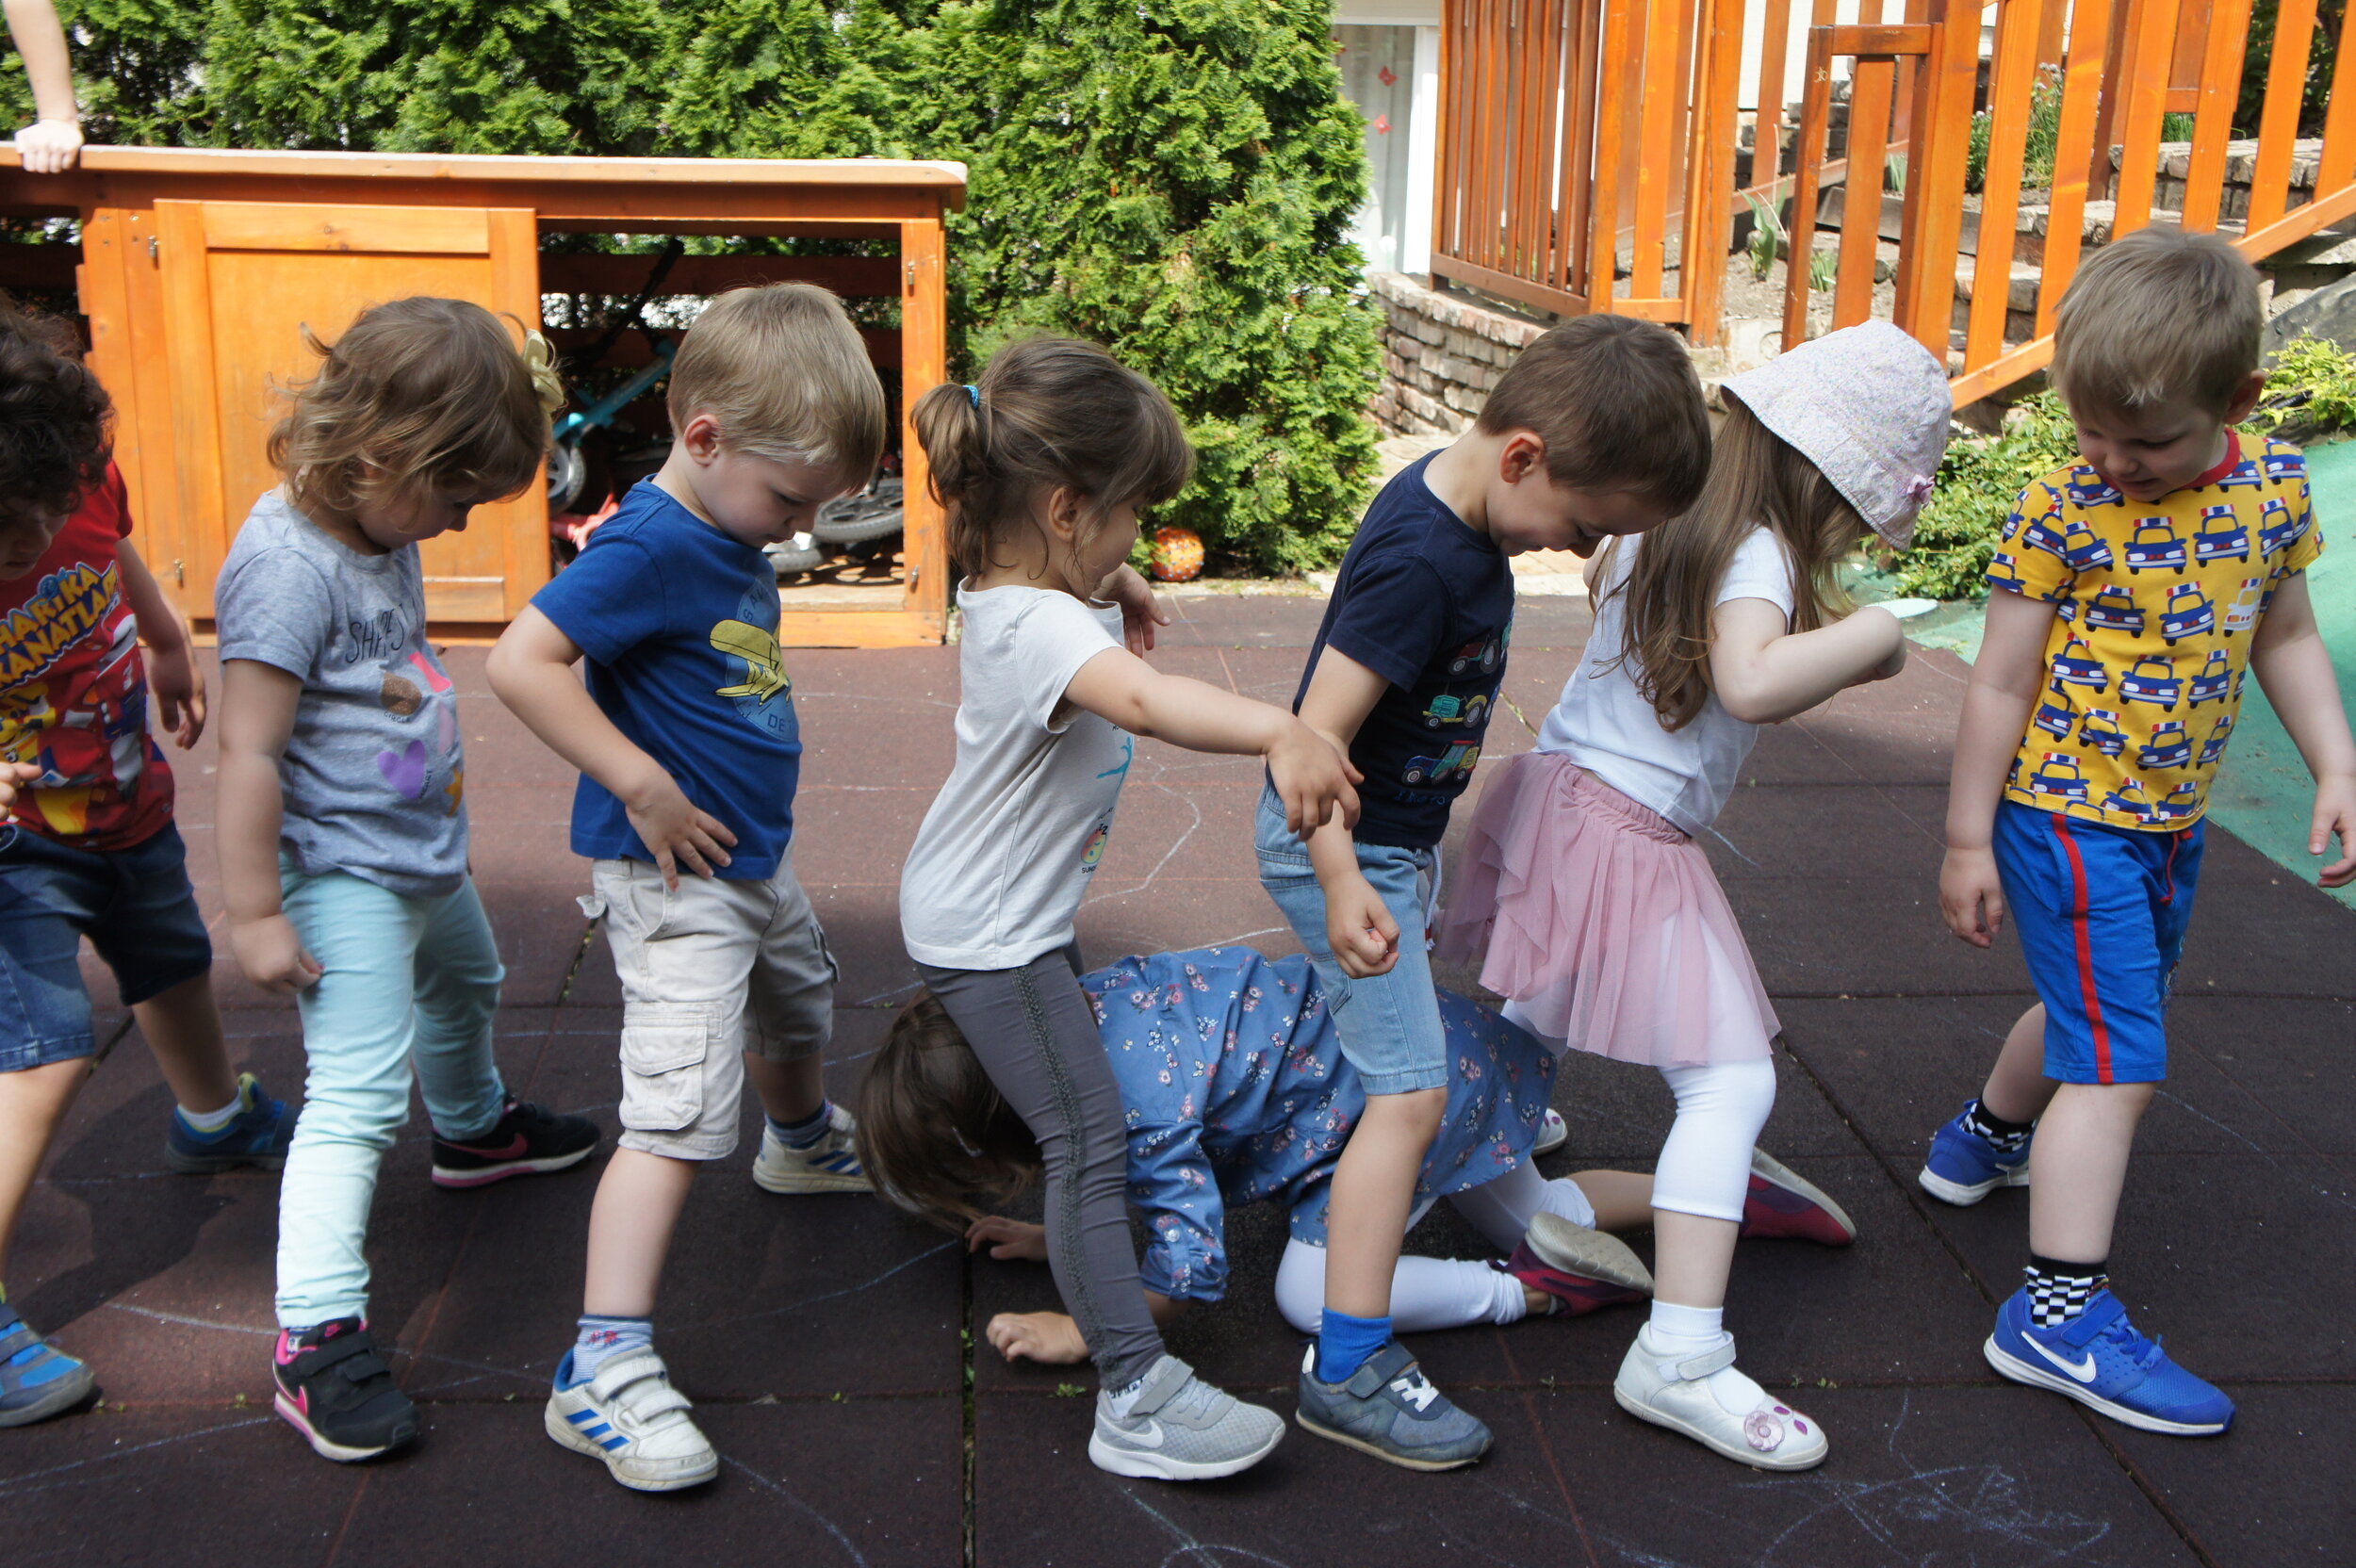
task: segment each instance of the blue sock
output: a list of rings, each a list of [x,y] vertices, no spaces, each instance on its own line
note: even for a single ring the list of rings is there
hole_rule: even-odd
[[[791,1123],[782,1122],[774,1118],[766,1118],[768,1125],[785,1144],[792,1148],[806,1149],[815,1145],[828,1130],[833,1108],[830,1102],[822,1100],[821,1105],[810,1118]]]
[[[1359,1318],[1327,1308],[1323,1311],[1318,1344],[1317,1377],[1321,1382],[1337,1383],[1347,1380],[1392,1338],[1391,1317]]]
[[[630,1351],[652,1348],[651,1318],[646,1317],[583,1315],[579,1318],[577,1340],[572,1354],[572,1386],[592,1379],[606,1362]]]

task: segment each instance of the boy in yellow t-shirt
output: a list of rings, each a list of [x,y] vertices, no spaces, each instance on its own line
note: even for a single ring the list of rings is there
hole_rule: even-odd
[[[2285,444],[2235,436],[2264,389],[2258,279],[2245,259],[2217,237],[2152,227],[2098,252],[2080,270],[2058,308],[2053,378],[2076,422],[2082,461],[2027,486],[1992,561],[1987,634],[1969,687],[1954,760],[1940,903],[1951,930],[1985,948],[2009,906],[2041,1002],[2015,1025],[1981,1096],[1937,1134],[1920,1184],[1939,1199],[1968,1205],[2000,1185],[2032,1184],[2027,1282],[2002,1306],[1985,1354],[2010,1380],[2058,1391],[2134,1427],[2181,1435],[2219,1434],[2233,1422],[2233,1403],[2136,1331],[2107,1286],[2106,1259],[2135,1131],[2167,1069],[2163,1018],[2201,868],[2206,792],[2234,725],[2246,671],[2254,671],[2317,779],[2309,849],[2319,856],[2335,833],[2343,853],[2319,877],[2327,888],[2356,880],[2356,748],[2303,576],[2322,548],[2299,452]]]

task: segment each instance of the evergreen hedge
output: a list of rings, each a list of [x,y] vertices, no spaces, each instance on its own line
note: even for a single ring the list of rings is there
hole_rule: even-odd
[[[1373,471],[1373,435],[1362,414],[1379,369],[1378,317],[1357,293],[1360,255],[1343,236],[1365,189],[1361,117],[1342,94],[1319,0],[63,0],[92,140],[146,144],[596,155],[947,157],[970,164],[970,203],[950,232],[952,363],[963,374],[1008,336],[1055,331],[1099,340],[1158,381],[1185,416],[1203,457],[1196,482],[1162,516],[1201,531],[1218,558],[1258,570],[1295,571],[1331,562],[1352,531]],[[30,115],[22,69],[11,60],[0,85],[10,112]]]

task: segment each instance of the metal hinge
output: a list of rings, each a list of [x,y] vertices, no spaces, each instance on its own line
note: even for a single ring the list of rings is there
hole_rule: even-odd
[[[159,237],[151,237],[148,241],[148,251],[152,261],[159,256]]]

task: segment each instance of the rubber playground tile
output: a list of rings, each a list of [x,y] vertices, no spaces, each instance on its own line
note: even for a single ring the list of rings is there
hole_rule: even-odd
[[[2104,1422],[2102,1431],[2164,1494],[2186,1528],[2221,1568],[2268,1568],[2290,1563],[2342,1564],[2356,1535],[2356,1497],[2346,1485],[2346,1434],[2356,1426],[2356,1392],[2344,1384],[2289,1384],[2237,1383],[2227,1390],[2237,1405],[2235,1425],[2223,1438],[2190,1440],[2149,1433]]]
[[[1298,940],[1256,878],[1180,880],[1165,875],[1149,888],[1130,893],[1093,897],[1081,906],[1075,924],[1084,961],[1093,968],[1123,955],[1248,944],[1274,956],[1300,951]]]
[[[367,1484],[333,1559],[335,1568],[404,1567],[436,1560],[524,1563],[630,1560],[940,1564],[957,1561],[960,1547],[959,1409],[955,1397],[697,1406],[693,1415],[722,1455],[722,1473],[709,1484],[666,1495],[633,1493],[615,1484],[598,1462],[561,1447],[545,1435],[540,1399],[428,1405],[424,1435],[415,1452],[366,1467]]]
[[[1901,1563],[1969,1563],[1980,1568],[2028,1568],[2058,1562],[2121,1568],[2190,1567],[2197,1560],[2061,1400],[2037,1400],[2011,1387],[1856,1387],[1791,1389],[1796,1410],[1823,1422],[1832,1448],[1816,1470],[1780,1475],[1734,1464],[1684,1437],[1628,1416],[1599,1389],[1526,1395],[1563,1484],[1544,1490],[1522,1487],[1482,1466],[1470,1476],[1494,1479],[1489,1510],[1547,1524],[1559,1544],[1546,1561],[1595,1564],[1880,1565]]]
[[[959,676],[959,650],[956,645],[939,645],[873,650],[795,648],[787,650],[788,667],[794,679],[794,695],[798,705],[807,702],[900,701],[956,707]]]
[[[2331,897],[2284,876],[2279,884],[2239,876],[2208,877],[2204,872],[2174,985],[2179,994],[2202,994],[2213,988],[2219,994],[2356,999],[2356,922]],[[2229,836],[2217,829],[2208,836],[2213,847]]]
[[[370,1480],[368,1469],[317,1461],[268,1409],[213,1408],[79,1413],[8,1431],[0,1452],[0,1531],[14,1563],[105,1565],[108,1568],[185,1568],[191,1563],[237,1563],[254,1568],[309,1568],[324,1560],[353,1499]]]
[[[1246,646],[1226,648],[1223,657],[1235,687],[1239,694],[1289,710],[1301,681],[1308,638],[1298,643],[1273,646]]]
[[[1741,774],[1744,786],[1854,784],[1865,781],[1859,771],[1799,720],[1761,727]]]
[[[1545,1168],[1552,1175],[1588,1168],[1649,1169],[1675,1119],[1675,1098],[1661,1072],[1647,1065],[1608,1059],[1584,1051],[1571,1051],[1558,1061],[1552,1104],[1564,1119],[1571,1136],[1560,1152],[1548,1156]],[[1859,1153],[1856,1135],[1827,1105],[1812,1081],[1788,1051],[1777,1051],[1774,1055],[1777,1081],[1776,1099],[1759,1145],[1779,1158]]]
[[[937,792],[939,780],[903,787],[890,779],[873,784],[815,785],[805,782],[794,802],[794,834],[792,851],[795,874],[807,890],[816,885],[863,885],[897,890],[903,864]]]
[[[1184,629],[1202,645],[1219,647],[1277,647],[1301,650],[1311,645],[1325,611],[1327,596],[1311,590],[1295,594],[1173,596],[1170,600],[1177,625],[1171,630]]]
[[[2356,1117],[2352,1117],[2345,1067],[2348,1041],[2356,1037],[2356,1006],[2342,1001],[2214,998],[2188,994],[2178,999],[2169,1015],[2173,1069],[2179,1052],[2198,1056],[2237,1086],[2308,1147],[2333,1156],[2356,1153]]]
[[[1869,878],[1852,874],[1804,878],[1758,877],[1729,878],[1725,887],[1770,996],[2023,994],[2032,988],[2016,942],[2003,936],[1992,953],[1969,947],[1948,932],[1939,910],[1936,880]]]
[[[1841,876],[1908,880],[1936,889],[1944,846],[1878,789],[1868,786],[1737,786],[1712,831],[1700,838],[1720,878]]]

